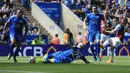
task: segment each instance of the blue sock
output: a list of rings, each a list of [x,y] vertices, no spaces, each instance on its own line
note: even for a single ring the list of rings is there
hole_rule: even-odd
[[[10,44],[10,54],[12,55],[14,47],[15,47],[15,44]]]
[[[46,60],[45,63],[51,63],[51,61],[50,60]]]
[[[48,53],[47,59],[49,59],[53,58],[53,53],[49,54]]]
[[[93,44],[90,44],[90,47],[93,54],[94,59],[97,60],[96,55],[96,54]]]
[[[11,57],[13,53],[13,50],[15,46],[15,44],[10,44],[10,53],[8,59],[8,61]]]
[[[100,55],[99,57],[100,51],[100,42],[97,42],[95,46],[96,47],[96,51],[98,59],[100,59]]]
[[[15,58],[18,54],[20,50],[20,46],[18,46],[14,54],[14,56]]]

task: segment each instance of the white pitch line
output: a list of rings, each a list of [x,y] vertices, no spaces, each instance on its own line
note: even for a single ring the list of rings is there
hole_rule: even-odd
[[[9,70],[0,70],[0,73],[4,73],[2,72],[7,73],[49,73],[47,72],[41,72],[29,71],[21,71]]]

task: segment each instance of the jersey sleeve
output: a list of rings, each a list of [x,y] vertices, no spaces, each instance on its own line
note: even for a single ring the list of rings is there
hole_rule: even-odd
[[[11,16],[8,20],[7,22],[9,23],[9,22],[13,21],[13,18],[14,20],[16,16]]]
[[[89,20],[89,18],[91,14],[89,14],[91,13],[87,14],[86,19],[87,20]]]
[[[118,24],[113,31],[115,32],[119,30],[121,27],[122,26]]]
[[[7,23],[11,22],[12,18],[10,17],[7,22],[9,22]]]

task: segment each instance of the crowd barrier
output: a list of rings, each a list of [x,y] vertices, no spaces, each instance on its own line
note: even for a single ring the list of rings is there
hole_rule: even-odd
[[[28,44],[37,37],[39,37],[39,35],[27,35],[26,40],[26,41]],[[48,43],[48,36],[45,36],[45,42]]]
[[[33,40],[38,37],[40,36],[38,35],[27,35],[26,40],[27,45],[28,44]],[[45,36],[45,42],[48,43],[48,36]],[[2,35],[0,32],[0,38],[1,40],[1,35]],[[7,41],[10,43],[10,40]]]
[[[47,45],[23,45],[20,49],[20,51],[18,55],[21,56],[42,56],[47,53],[53,53],[58,51],[62,51],[70,49],[67,45],[58,45],[51,44]],[[130,45],[123,45],[119,46],[119,47],[115,49],[115,51],[114,55],[117,56],[130,56]],[[7,56],[9,54],[10,50],[9,45],[0,45],[0,56]],[[84,48],[83,47],[81,51],[82,53],[83,54],[87,56],[92,55],[91,48],[90,50],[89,45],[86,45]],[[109,51],[110,47],[109,46],[107,47],[106,48],[103,53],[105,56],[109,56]],[[15,47],[14,52],[16,49]]]

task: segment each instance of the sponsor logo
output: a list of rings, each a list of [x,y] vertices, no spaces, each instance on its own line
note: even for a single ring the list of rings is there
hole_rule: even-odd
[[[52,48],[53,51],[54,49],[54,52],[57,52],[56,47],[55,49],[52,45],[47,51],[46,53],[48,54]]]
[[[122,51],[125,50],[126,51],[128,56],[130,56],[129,51],[124,45],[119,51],[118,57],[119,56],[121,56]]]

